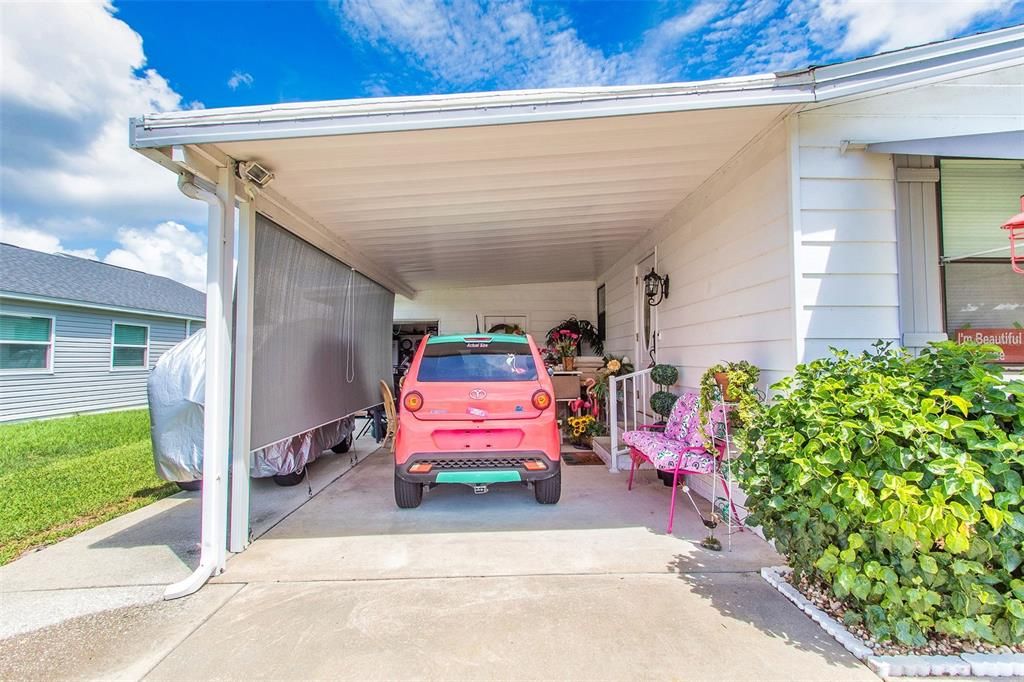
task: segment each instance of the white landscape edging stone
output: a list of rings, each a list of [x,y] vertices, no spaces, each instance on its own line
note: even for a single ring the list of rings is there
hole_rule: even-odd
[[[1024,675],[1024,654],[974,654],[966,653],[959,655],[905,655],[891,656],[875,655],[870,647],[852,633],[843,625],[803,596],[785,577],[792,571],[789,567],[762,567],[761,572],[762,577],[816,622],[854,656],[863,661],[875,672],[884,677],[969,676],[1006,677]]]

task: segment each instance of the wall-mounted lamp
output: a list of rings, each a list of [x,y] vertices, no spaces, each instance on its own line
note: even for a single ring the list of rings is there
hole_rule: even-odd
[[[669,276],[659,276],[652,267],[651,271],[644,278],[645,294],[648,300],[648,304],[653,307],[658,305],[669,296]]]

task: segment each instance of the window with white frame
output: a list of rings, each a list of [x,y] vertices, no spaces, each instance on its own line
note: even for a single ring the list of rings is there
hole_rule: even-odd
[[[149,337],[149,327],[145,325],[114,323],[112,337],[112,345],[111,368],[116,370],[121,369],[143,369],[148,367]]]
[[[0,371],[9,372],[47,372],[52,370],[54,335],[54,319],[49,317],[9,314],[0,314]]]
[[[190,320],[186,322],[187,324],[186,336],[190,337],[192,335],[206,327],[204,321]]]

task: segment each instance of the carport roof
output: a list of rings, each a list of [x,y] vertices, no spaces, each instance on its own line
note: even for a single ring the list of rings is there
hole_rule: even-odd
[[[276,175],[257,201],[257,208],[309,241],[401,294],[438,287],[594,279],[752,140],[796,107],[919,85],[1024,59],[1024,28],[1016,27],[804,71],[664,85],[580,88],[354,100],[161,113],[132,120],[131,146],[170,168],[213,181],[216,167],[239,161],[259,161]]]

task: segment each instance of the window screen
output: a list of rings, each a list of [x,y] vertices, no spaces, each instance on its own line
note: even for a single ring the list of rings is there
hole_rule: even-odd
[[[391,344],[395,294],[285,230],[261,214],[256,222],[254,255],[252,445],[253,450],[315,428],[381,402],[380,380],[392,381]]]
[[[945,265],[947,328],[952,335],[956,330],[970,327],[979,328],[1010,328],[1024,324],[1024,276],[1013,272],[1007,262],[991,263],[954,263]]]
[[[1020,198],[1024,193],[1024,161],[944,159],[940,161],[941,177],[940,193],[941,201],[943,257],[956,259],[966,257],[1009,258],[1009,253],[1007,232],[999,228],[1006,220],[1020,211]]]
[[[44,317],[35,317],[15,315],[0,315],[0,370],[49,370],[52,353],[52,319]]]
[[[112,367],[122,369],[147,367],[148,351],[148,327],[141,325],[132,325],[116,323],[113,329],[112,360]]]

